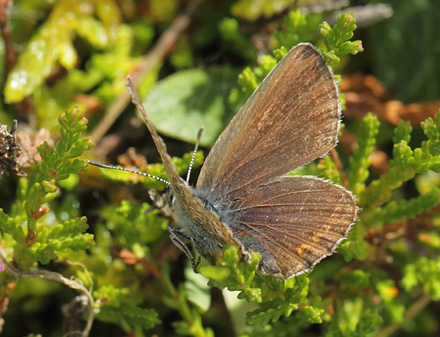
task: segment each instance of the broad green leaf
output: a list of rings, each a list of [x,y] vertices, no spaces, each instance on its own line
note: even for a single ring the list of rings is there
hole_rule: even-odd
[[[179,72],[159,82],[150,92],[144,101],[144,105],[151,119],[158,131],[168,136],[188,142],[194,143],[199,129],[204,126],[204,130],[201,141],[201,145],[208,146],[213,145],[218,136],[232,117],[233,112],[228,103],[229,90],[236,85],[238,72],[230,68],[212,68],[206,70],[196,69]]]
[[[188,296],[188,300],[202,310],[206,311],[210,308],[211,304],[211,295],[210,288],[207,284],[208,279],[204,276],[202,274],[194,273],[193,269],[187,263],[187,268],[185,268],[185,273],[186,281],[184,282],[184,286],[187,292]]]

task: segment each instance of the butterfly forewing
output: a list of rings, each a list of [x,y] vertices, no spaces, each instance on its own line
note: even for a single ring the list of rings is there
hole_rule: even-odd
[[[203,234],[216,238],[220,245],[227,243],[240,244],[232,236],[229,227],[222,225],[217,214],[207,210],[201,201],[193,195],[193,191],[180,176],[167,151],[166,145],[163,140],[159,135],[148,117],[147,113],[135,88],[132,78],[128,75],[127,80],[127,87],[131,94],[133,103],[135,104],[142,116],[155,144],[160,156],[169,180],[173,193],[173,203],[174,209],[178,223],[181,227],[197,228],[199,225]]]
[[[300,44],[289,52],[270,73],[230,123],[221,135],[210,152],[203,166],[196,187],[214,190],[233,199],[237,198],[278,176],[282,175],[323,155],[336,145],[339,122],[339,102],[338,93],[331,71],[318,51],[309,44]]]
[[[285,279],[304,272],[308,270],[325,257],[332,254],[340,241],[345,238],[356,217],[357,208],[353,195],[341,187],[332,183],[315,177],[303,176],[285,176],[277,179],[254,190],[246,195],[238,201],[234,209],[238,214],[236,223],[229,225],[235,237],[239,239],[246,250],[258,251],[262,256],[261,268],[263,272],[270,274],[278,278]]]

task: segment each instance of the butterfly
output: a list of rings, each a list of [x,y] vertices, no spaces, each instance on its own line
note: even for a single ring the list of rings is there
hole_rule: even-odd
[[[340,106],[338,90],[332,71],[318,51],[311,44],[301,43],[289,51],[286,55],[265,78],[218,138],[203,164],[195,187],[191,187],[179,175],[168,153],[164,142],[149,119],[131,78],[127,78],[127,87],[132,96],[132,100],[142,115],[159,153],[168,177],[173,196],[172,203],[177,221],[177,227],[169,227],[171,241],[192,261],[194,270],[200,261],[200,255],[215,254],[226,244],[238,245],[245,256],[251,251],[258,252],[262,258],[260,264],[261,272],[282,280],[307,272],[325,257],[331,255],[348,233],[357,216],[356,198],[343,187],[313,176],[286,176],[285,174],[324,155],[336,146],[340,120]],[[197,251],[199,259],[195,258]]]

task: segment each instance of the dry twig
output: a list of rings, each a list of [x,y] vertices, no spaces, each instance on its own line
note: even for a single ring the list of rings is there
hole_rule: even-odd
[[[88,337],[93,323],[94,317],[93,309],[94,305],[94,301],[91,293],[91,289],[87,289],[80,280],[74,278],[70,279],[67,278],[58,273],[49,271],[41,270],[27,270],[23,271],[16,268],[11,264],[7,257],[5,250],[2,248],[0,248],[0,260],[5,266],[5,270],[8,274],[13,276],[17,278],[43,278],[48,280],[52,280],[63,284],[69,287],[69,288],[79,290],[87,296],[89,303],[89,307],[87,321],[86,326],[80,335],[83,337]],[[87,274],[87,270],[82,264],[75,262],[68,262],[69,264],[74,265],[78,265],[83,267]],[[89,277],[91,285],[92,285],[92,281],[91,277]]]
[[[174,44],[179,36],[186,28],[189,24],[192,16],[202,0],[193,0],[182,14],[178,16],[164,34],[162,35],[153,48],[144,58],[140,67],[133,76],[134,83],[138,84],[142,78],[146,76],[165,56],[170,49]],[[113,124],[130,101],[131,97],[127,91],[124,91],[107,110],[106,114],[100,124],[92,131],[91,136],[97,144],[99,141]]]

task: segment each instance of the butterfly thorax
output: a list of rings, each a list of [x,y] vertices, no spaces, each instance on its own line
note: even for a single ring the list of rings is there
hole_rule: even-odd
[[[202,254],[211,254],[220,250],[224,243],[235,243],[232,237],[229,225],[231,222],[236,221],[230,207],[230,202],[219,197],[205,189],[193,189],[193,194],[202,204],[206,213],[209,217],[203,216],[194,218],[194,214],[201,214],[188,211],[188,204],[178,198],[173,198],[173,204],[178,226],[180,234],[191,241]]]
[[[230,226],[236,222],[238,217],[238,213],[235,209],[234,205],[234,201],[229,199],[225,196],[221,197],[216,193],[206,188],[195,188],[193,191],[195,197],[201,200],[206,210],[210,211],[216,214],[219,218],[222,223]]]

